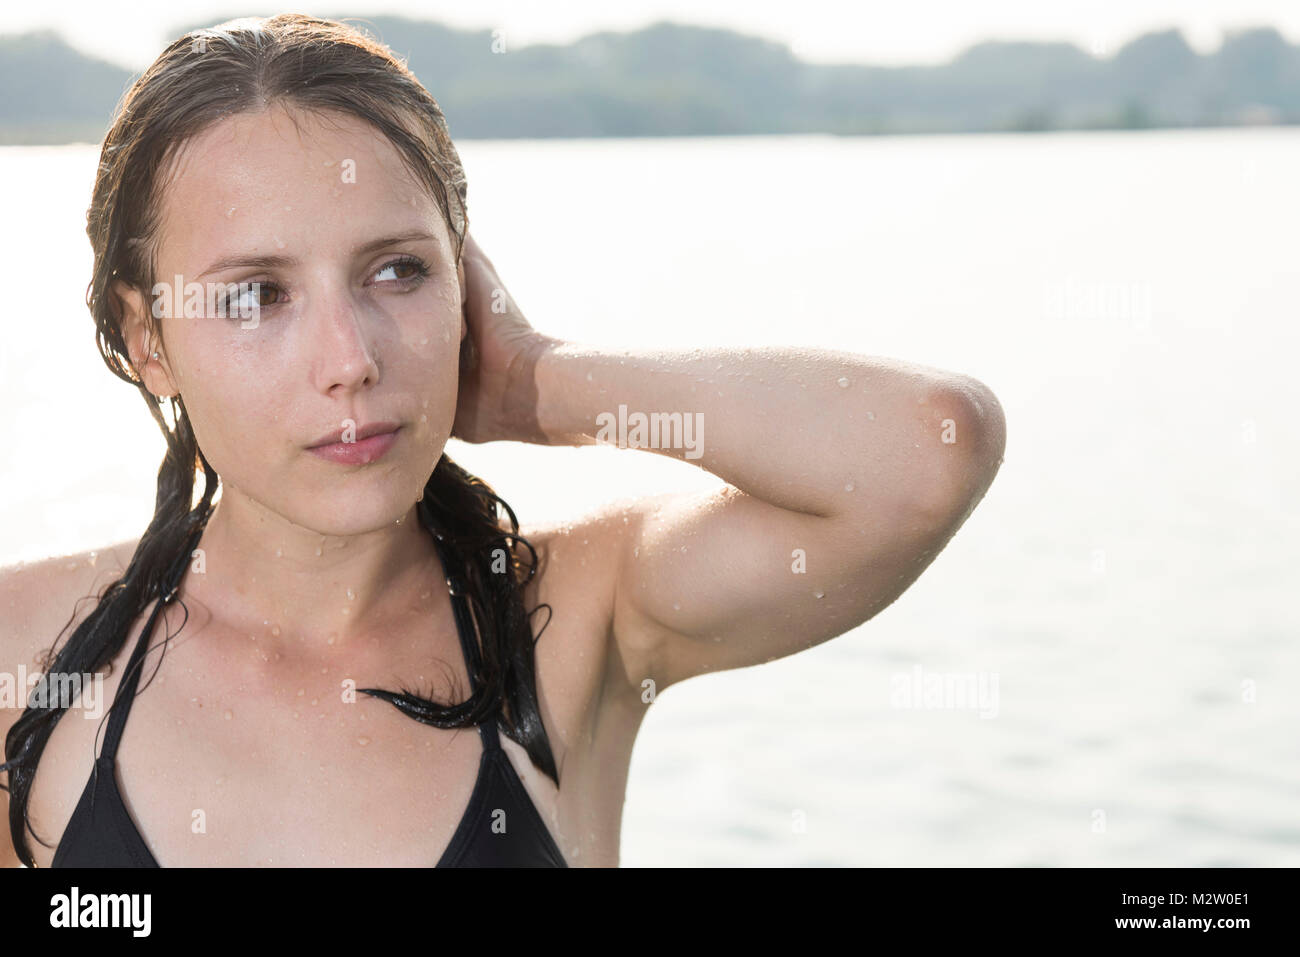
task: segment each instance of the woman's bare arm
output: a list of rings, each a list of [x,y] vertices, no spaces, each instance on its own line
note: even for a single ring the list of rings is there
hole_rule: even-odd
[[[659,448],[649,449],[707,469],[729,484],[718,492],[658,496],[595,517],[593,545],[607,551],[596,561],[612,564],[611,631],[631,685],[649,677],[658,689],[700,673],[757,664],[806,649],[863,623],[896,599],[927,567],[983,497],[1002,461],[1006,426],[1000,405],[988,387],[968,377],[894,360],[812,349],[697,350],[689,353],[611,352],[552,342],[541,354],[533,370],[536,424],[551,444],[591,444],[604,427],[604,440],[647,441],[651,433],[634,434],[635,413],[660,417]]]
[[[455,434],[473,443],[503,439],[548,444],[590,444],[599,440],[640,447],[707,469],[728,484],[705,494],[661,496],[597,510],[577,523],[586,552],[587,585],[604,608],[611,656],[631,690],[649,677],[659,689],[699,673],[761,663],[805,649],[862,624],[898,597],[929,565],[985,494],[1001,464],[1005,442],[1005,416],[990,388],[967,376],[893,359],[818,349],[780,348],[678,352],[615,352],[566,343],[532,329],[473,235],[467,237],[463,266],[466,326],[478,358],[460,384]]]

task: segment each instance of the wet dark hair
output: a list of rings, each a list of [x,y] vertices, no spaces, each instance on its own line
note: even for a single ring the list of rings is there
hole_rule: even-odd
[[[185,143],[222,118],[281,104],[316,114],[347,113],[368,123],[391,143],[436,201],[452,235],[459,265],[467,229],[465,174],[440,107],[409,69],[378,41],[346,23],[298,15],[267,18],[245,18],[190,32],[171,43],[125,94],[104,141],[87,222],[95,265],[86,300],[96,323],[98,348],[112,373],[138,387],[166,440],[167,450],[158,472],[155,511],[123,575],[100,590],[94,609],[43,668],[50,685],[61,676],[101,673],[120,652],[132,624],[152,600],[170,601],[212,512],[219,478],[200,450],[180,396],[154,397],[133,370],[112,285],[116,279],[147,293],[154,286],[162,172]],[[416,507],[420,522],[432,535],[448,576],[458,626],[469,627],[467,602],[479,631],[477,691],[462,703],[442,704],[408,690],[360,689],[439,729],[470,727],[491,720],[526,750],[532,762],[558,785],[558,772],[538,707],[531,616],[523,607],[524,587],[536,572],[537,554],[519,533],[515,512],[486,484],[442,454]],[[48,699],[32,701],[6,736],[4,765],[10,776],[9,826],[17,856],[29,867],[36,866],[27,842],[28,804],[36,767],[55,725],[72,703]],[[195,503],[197,470],[204,473],[203,491]],[[462,370],[469,359],[468,336],[462,348]],[[520,545],[530,554],[526,563],[515,552]],[[499,508],[509,517],[509,531],[504,528]],[[169,402],[171,427],[162,415]]]

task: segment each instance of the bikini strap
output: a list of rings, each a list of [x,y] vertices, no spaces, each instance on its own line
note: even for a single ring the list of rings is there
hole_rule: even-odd
[[[128,713],[134,700],[150,635],[159,613],[166,603],[160,596],[138,639],[127,664],[124,676],[115,694],[102,749],[97,761],[113,766]]]
[[[479,678],[481,667],[473,619],[466,598],[467,586],[463,578],[451,570],[451,565],[446,550],[446,544],[440,533],[433,529],[435,547],[441,563],[449,592],[453,613],[472,688],[476,692],[480,686]],[[486,751],[500,750],[495,716],[477,725]]]
[[[132,652],[111,706],[104,743],[97,763],[113,764],[127,718],[137,690],[150,637],[157,619],[163,608],[175,598],[181,581],[188,569],[193,550],[201,536],[205,523],[199,523],[188,538],[184,549],[175,561],[164,579],[161,592]]]

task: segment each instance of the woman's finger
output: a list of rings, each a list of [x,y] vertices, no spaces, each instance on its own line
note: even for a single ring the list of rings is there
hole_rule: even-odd
[[[492,275],[496,276],[495,268],[491,261],[486,255],[471,233],[467,232],[465,241],[463,259],[469,259]]]

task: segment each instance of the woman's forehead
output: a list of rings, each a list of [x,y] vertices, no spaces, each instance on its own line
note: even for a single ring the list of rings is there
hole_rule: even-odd
[[[219,120],[181,146],[172,164],[166,181],[180,191],[204,194],[238,193],[249,198],[268,199],[282,195],[286,188],[302,187],[327,198],[344,185],[373,196],[387,192],[424,192],[393,145],[377,129],[355,117],[332,114],[326,117],[278,106],[256,113],[242,113]]]
[[[191,140],[177,155],[164,187],[161,226],[163,251],[184,257],[196,250],[254,242],[273,245],[311,238],[348,237],[370,232],[399,216],[403,222],[419,221],[438,237],[444,253],[449,253],[446,226],[435,201],[414,177],[396,149],[373,127],[354,117],[297,112],[291,116],[279,107],[264,112],[226,117]]]

